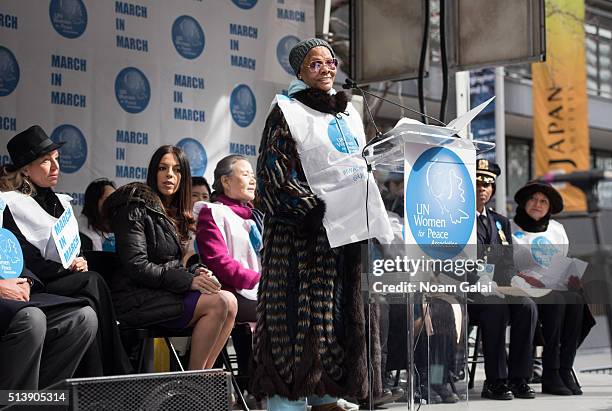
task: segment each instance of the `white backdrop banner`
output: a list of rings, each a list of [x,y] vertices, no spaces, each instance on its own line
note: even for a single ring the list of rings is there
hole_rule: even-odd
[[[287,53],[296,42],[314,35],[314,5],[312,0],[142,0],[123,1],[103,0],[1,0],[0,7],[0,143],[1,163],[9,162],[5,143],[17,133],[34,124],[40,124],[55,141],[67,141],[60,153],[61,178],[57,189],[74,197],[76,207],[82,205],[84,190],[90,181],[99,177],[110,177],[119,185],[146,178],[148,161],[154,150],[162,144],[177,144],[186,151],[194,175],[204,175],[211,180],[216,161],[230,153],[246,155],[254,165],[269,103],[275,95],[285,89],[293,76]]]

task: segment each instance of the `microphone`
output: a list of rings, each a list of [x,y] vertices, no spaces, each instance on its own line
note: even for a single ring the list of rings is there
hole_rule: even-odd
[[[436,122],[442,126],[446,127],[445,123],[433,117],[420,112],[419,111],[405,106],[383,97],[365,90],[358,86],[356,82],[348,78],[347,78],[342,86],[343,89],[356,89],[361,92],[369,112],[367,101],[364,94],[367,94],[373,97],[381,100],[393,105],[414,113],[425,117]],[[371,118],[372,123],[374,118]],[[372,117],[371,114],[370,112],[370,117]]]

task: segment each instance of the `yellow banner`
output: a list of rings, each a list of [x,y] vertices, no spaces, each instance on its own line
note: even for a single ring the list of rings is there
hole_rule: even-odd
[[[586,74],[584,20],[585,12],[584,0],[545,0],[546,20],[546,62],[532,64],[533,86],[533,111],[535,166],[535,172],[538,177],[548,173],[557,174],[589,169],[588,102],[586,92]],[[565,211],[584,211],[586,207],[585,197],[582,191],[569,184],[559,187],[565,203]]]

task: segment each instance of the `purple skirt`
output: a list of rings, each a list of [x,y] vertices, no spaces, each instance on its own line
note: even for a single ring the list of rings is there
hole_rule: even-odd
[[[181,317],[158,324],[160,326],[171,329],[180,330],[187,328],[190,322],[192,321],[194,313],[198,300],[202,294],[198,291],[190,290],[184,294],[183,301],[183,312]]]

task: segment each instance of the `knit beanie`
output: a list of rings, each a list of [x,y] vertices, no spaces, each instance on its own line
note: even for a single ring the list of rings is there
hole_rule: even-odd
[[[311,39],[304,40],[296,44],[291,50],[289,54],[289,62],[294,71],[295,74],[298,75],[300,67],[303,63],[304,59],[310,50],[315,47],[322,46],[328,48],[332,56],[332,57],[336,57],[329,43],[324,40],[317,38],[309,38]]]

